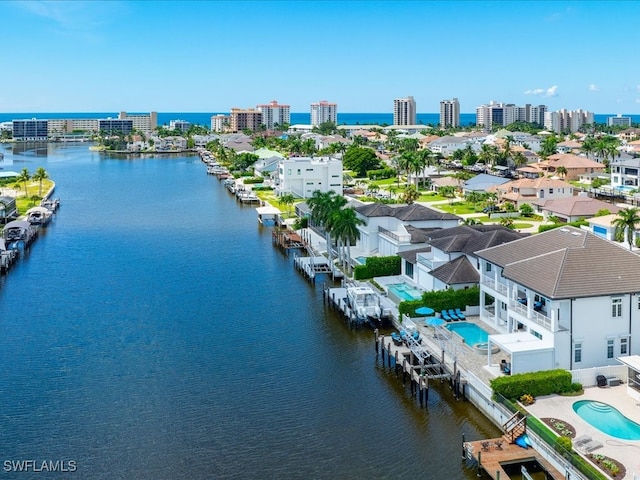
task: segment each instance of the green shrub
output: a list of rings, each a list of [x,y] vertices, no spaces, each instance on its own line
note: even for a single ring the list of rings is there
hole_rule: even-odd
[[[399,275],[401,272],[401,257],[397,256],[377,257],[367,257],[365,265],[359,265],[354,268],[354,279],[359,280],[382,276]]]
[[[536,397],[544,395],[568,393],[572,392],[572,376],[570,372],[560,369],[546,371],[532,372],[498,377],[490,381],[493,391],[509,399],[518,399],[524,395],[529,394]]]
[[[396,173],[394,169],[388,168],[382,168],[384,169],[370,170],[366,172],[369,179],[378,180],[386,179],[390,178],[395,177]]]
[[[573,226],[579,228],[582,226],[588,226],[588,222],[585,220],[578,220],[578,221],[566,223],[557,223],[544,225],[540,225],[538,229],[538,233],[540,233],[557,228],[569,226]]]
[[[565,436],[560,436],[556,439],[555,444],[555,446],[556,450],[562,452],[567,451],[571,451],[572,447],[572,442],[570,438]]]
[[[468,306],[472,306],[479,305],[479,299],[480,291],[479,287],[473,287],[468,289],[458,290],[451,289],[425,292],[420,300],[414,300],[401,302],[399,306],[399,313],[408,315],[411,317],[416,317],[415,310],[420,307],[425,306],[432,308],[437,312],[445,309],[456,308],[463,310]]]

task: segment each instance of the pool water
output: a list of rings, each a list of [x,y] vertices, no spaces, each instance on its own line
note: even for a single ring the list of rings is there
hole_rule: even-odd
[[[399,283],[397,284],[391,284],[387,287],[389,292],[391,292],[401,299],[404,300],[418,300],[422,298],[422,291],[406,283]]]
[[[631,440],[640,440],[640,425],[629,419],[612,406],[601,402],[586,400],[574,402],[573,409],[577,415],[591,425],[604,433],[620,439]]]
[[[466,344],[473,346],[477,344],[488,344],[488,333],[482,328],[475,324],[467,322],[456,322],[447,324],[446,328],[453,332],[454,332],[461,336]]]

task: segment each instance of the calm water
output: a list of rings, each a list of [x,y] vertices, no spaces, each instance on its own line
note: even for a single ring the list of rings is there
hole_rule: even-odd
[[[471,404],[453,400],[448,387],[431,389],[428,409],[421,408],[393,372],[376,361],[371,331],[350,331],[343,320],[324,310],[319,286],[311,286],[292,268],[292,259],[272,247],[270,229],[258,227],[254,209],[241,207],[195,157],[125,160],[105,159],[81,146],[47,146],[38,151],[0,146],[17,168],[43,166],[56,182],[63,206],[54,222],[0,284],[0,460],[74,460],[77,464],[76,479],[153,479],[390,478],[473,479],[475,475],[460,464],[460,434],[471,440],[499,433]],[[1,471],[2,478],[46,478],[42,475]]]

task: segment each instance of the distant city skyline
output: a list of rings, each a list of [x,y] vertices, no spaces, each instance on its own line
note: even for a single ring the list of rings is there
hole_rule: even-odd
[[[232,107],[248,109],[276,100],[294,112],[308,112],[311,104],[325,98],[337,104],[339,113],[393,112],[393,99],[414,97],[418,114],[438,112],[443,99],[458,98],[461,113],[473,113],[478,106],[492,102],[548,106],[549,111],[581,109],[604,114],[640,114],[640,66],[628,56],[628,46],[638,43],[640,32],[620,20],[639,18],[640,2],[608,1],[509,1],[460,1],[224,1],[33,1],[0,2],[7,48],[3,52],[4,70],[0,83],[0,112],[100,112],[105,111],[230,112]],[[330,35],[310,35],[310,28],[319,19],[330,20]],[[590,40],[603,37],[614,31],[619,42]],[[271,34],[268,25],[278,24],[278,35]]]

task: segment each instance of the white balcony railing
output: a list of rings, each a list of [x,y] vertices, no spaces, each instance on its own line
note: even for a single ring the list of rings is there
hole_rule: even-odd
[[[526,319],[531,321],[541,326],[550,331],[552,331],[553,322],[551,318],[547,316],[540,312],[536,311],[532,309],[530,315],[528,307],[515,300],[509,300],[509,306],[510,310],[520,315]]]
[[[503,295],[507,295],[508,291],[508,286],[505,284],[500,282],[496,282],[493,277],[488,277],[490,276],[483,275],[481,279],[481,283]]]

